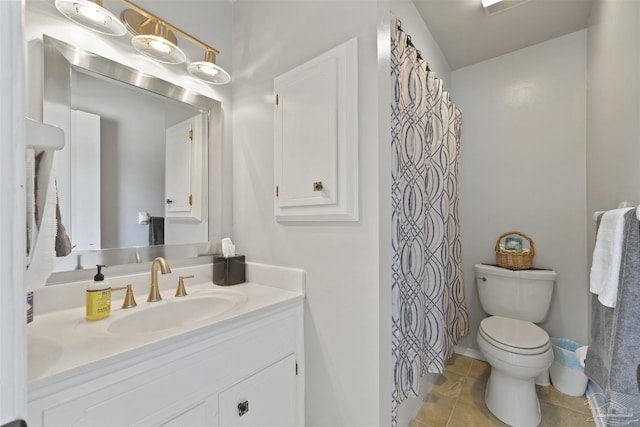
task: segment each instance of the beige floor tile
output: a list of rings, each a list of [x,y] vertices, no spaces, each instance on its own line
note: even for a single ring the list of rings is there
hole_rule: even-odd
[[[475,359],[473,359],[471,365],[468,376],[481,379],[485,381],[488,379],[491,371],[491,366],[487,362]]]
[[[457,402],[447,427],[490,427],[507,426],[494,416],[488,409],[485,404],[461,397]]]
[[[445,371],[442,375],[440,375],[432,389],[431,393],[442,397],[457,398],[461,392],[465,377],[461,375],[449,371]]]
[[[415,419],[410,422],[409,427],[431,427],[426,424],[416,419]]]
[[[541,402],[546,402],[578,412],[586,414],[591,414],[591,410],[585,397],[575,397],[567,395],[559,391],[552,386],[542,386],[536,385],[536,391]]]
[[[429,427],[445,427],[450,417],[456,403],[457,398],[444,397],[431,393],[416,415],[415,420],[420,422]]]
[[[477,402],[484,404],[484,400],[486,387],[486,381],[479,378],[466,377],[462,387],[460,397],[464,397]]]
[[[445,364],[444,370],[447,371],[453,372],[457,374],[465,376],[468,375],[470,367],[472,363],[473,359],[469,357],[456,354],[454,354]]]
[[[540,426],[543,427],[555,427],[559,426],[568,427],[591,427],[595,425],[591,415],[578,412],[559,406],[554,405],[547,402],[541,402],[542,420]]]

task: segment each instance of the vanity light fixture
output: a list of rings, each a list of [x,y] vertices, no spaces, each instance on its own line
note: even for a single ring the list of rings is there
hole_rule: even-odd
[[[59,12],[71,20],[85,27],[97,32],[108,35],[121,36],[126,34],[126,29],[123,23],[113,14],[102,6],[102,0],[56,0],[55,5]]]
[[[63,15],[77,23],[97,32],[113,35],[124,35],[128,31],[134,36],[131,41],[133,47],[139,52],[157,61],[170,64],[179,64],[185,62],[187,58],[185,54],[178,46],[177,35],[206,50],[204,60],[191,63],[187,68],[192,75],[209,83],[219,85],[227,84],[231,79],[229,74],[216,63],[216,57],[219,51],[178,28],[150,13],[128,0],[117,0],[128,8],[121,12],[120,20],[109,11],[102,7],[102,0],[55,0],[56,7]]]
[[[196,77],[213,84],[222,85],[227,84],[231,79],[229,74],[215,63],[216,55],[217,51],[208,49],[205,54],[204,60],[190,63],[187,68],[189,73]]]

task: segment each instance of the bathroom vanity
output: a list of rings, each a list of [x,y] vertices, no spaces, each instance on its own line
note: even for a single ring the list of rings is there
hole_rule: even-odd
[[[249,282],[223,288],[210,282],[211,265],[179,269],[161,277],[160,285],[163,301],[146,303],[149,273],[110,279],[113,286],[123,281],[133,284],[138,308],[118,309],[123,295],[114,293],[111,316],[103,320],[88,323],[84,318],[84,306],[55,308],[45,306],[28,327],[29,379],[28,413],[30,426],[241,426],[304,426],[303,313],[304,271],[247,264],[248,280],[254,280],[262,274],[264,282],[275,286]],[[193,274],[195,269],[196,281],[186,287],[188,295],[180,298],[173,296],[179,274]],[[61,285],[57,292],[77,295],[85,284],[79,283]],[[45,289],[35,299],[45,301],[57,290]],[[59,298],[78,303],[79,298]]]

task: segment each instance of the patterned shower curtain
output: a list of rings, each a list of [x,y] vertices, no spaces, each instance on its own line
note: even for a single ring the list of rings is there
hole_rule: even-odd
[[[461,113],[443,89],[443,84],[418,56],[416,49],[407,43],[407,35],[400,29],[399,20],[392,22],[391,56],[392,124],[392,345],[394,369],[394,381],[392,414],[395,427],[398,405],[407,397],[418,395],[420,378],[427,373],[442,373],[446,360],[452,355],[454,346],[460,337],[468,334],[469,329],[461,265],[461,249],[458,210],[458,177],[461,119]]]

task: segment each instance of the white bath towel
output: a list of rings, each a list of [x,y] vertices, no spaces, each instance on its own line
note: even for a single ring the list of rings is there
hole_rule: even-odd
[[[54,268],[56,258],[55,241],[57,232],[56,209],[57,204],[55,182],[55,169],[53,165],[54,155],[52,151],[46,150],[36,155],[36,169],[35,184],[36,188],[35,205],[37,224],[37,234],[33,240],[33,245],[30,251],[30,259],[24,277],[26,291],[35,291],[45,285]]]
[[[621,261],[624,224],[624,214],[632,208],[622,208],[607,211],[602,216],[597,233],[590,276],[590,291],[598,296],[598,300],[605,306],[613,308],[616,306],[616,301],[619,282],[619,276]]]
[[[36,219],[35,185],[35,153],[33,149],[29,148],[25,149],[26,165],[26,177],[25,181],[26,201],[26,224],[27,228],[26,245],[26,267],[30,264],[31,259],[35,245],[35,241],[38,229]]]

